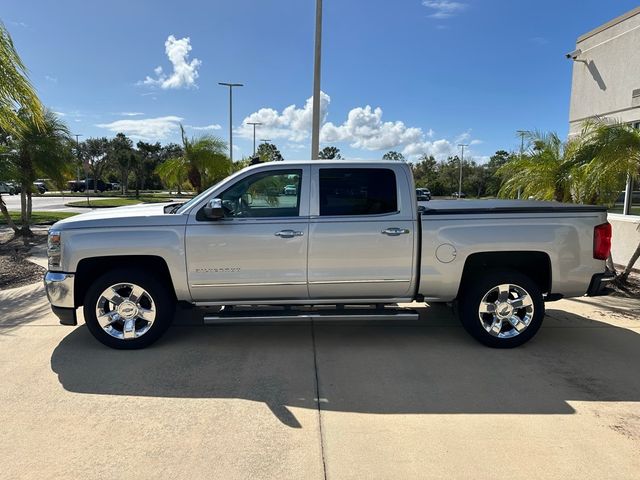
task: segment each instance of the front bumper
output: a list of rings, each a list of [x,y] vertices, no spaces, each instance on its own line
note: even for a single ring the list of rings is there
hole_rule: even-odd
[[[60,320],[60,323],[66,325],[76,325],[77,323],[74,299],[74,274],[48,271],[45,275],[44,280],[45,290],[53,311]]]

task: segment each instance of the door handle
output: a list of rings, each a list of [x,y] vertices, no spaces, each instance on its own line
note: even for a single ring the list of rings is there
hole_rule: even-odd
[[[301,231],[296,231],[289,229],[285,230],[282,230],[275,233],[274,235],[279,237],[282,238],[292,238],[294,237],[303,236],[303,232]]]
[[[404,234],[408,234],[411,232],[407,229],[399,228],[387,228],[380,233],[391,236],[396,236]]]

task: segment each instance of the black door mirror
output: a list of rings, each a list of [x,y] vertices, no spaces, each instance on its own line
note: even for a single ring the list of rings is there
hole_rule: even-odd
[[[222,200],[218,198],[214,198],[207,203],[204,208],[204,214],[207,219],[212,220],[216,220],[224,218],[224,211],[222,205]]]

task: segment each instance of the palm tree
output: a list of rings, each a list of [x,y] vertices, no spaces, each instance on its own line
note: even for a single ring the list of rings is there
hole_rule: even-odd
[[[531,197],[540,200],[571,201],[576,179],[574,172],[580,161],[576,154],[579,144],[575,139],[564,143],[555,132],[547,133],[536,131],[526,133],[530,149],[520,157],[516,157],[498,169],[497,174],[505,179],[499,191],[501,197],[513,198],[519,193],[526,198]]]
[[[582,148],[579,155],[589,161],[583,167],[585,177],[590,180],[586,182],[588,195],[609,198],[609,203],[613,203],[626,179],[637,180],[640,176],[640,131],[627,124],[616,122],[610,122],[599,118],[585,122],[582,133]],[[624,270],[618,277],[619,283],[626,283],[629,275],[635,263],[640,257],[640,242]]]
[[[16,113],[20,110],[25,110],[29,112],[34,123],[41,126],[44,120],[43,108],[35,92],[26,75],[26,69],[15,48],[10,35],[5,26],[0,21],[0,128],[14,136],[18,136],[23,126],[21,116]]]
[[[182,195],[182,187],[186,181],[189,167],[185,157],[181,156],[168,159],[156,167],[155,172],[160,178],[164,184],[166,186],[170,189],[175,186],[177,189],[177,194]]]
[[[188,166],[187,173],[187,177],[192,185],[196,190],[198,194],[206,188],[227,176],[232,172],[232,163],[226,154],[227,150],[227,146],[224,141],[214,136],[208,135],[197,137],[188,138],[182,125],[181,126],[181,133],[184,151],[184,160]]]
[[[68,129],[51,111],[45,110],[42,121],[27,112],[19,112],[20,120],[18,137],[10,143],[15,153],[8,157],[12,169],[21,185],[21,228],[17,233],[24,235],[31,235],[30,225],[32,208],[32,195],[33,183],[40,175],[48,178],[61,189],[72,158],[71,151],[71,141]]]

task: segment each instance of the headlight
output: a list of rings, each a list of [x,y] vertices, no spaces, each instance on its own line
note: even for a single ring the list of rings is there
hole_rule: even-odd
[[[48,258],[48,264],[49,268],[59,268],[61,260],[61,235],[60,231],[50,230],[48,236],[48,246],[47,250]]]

